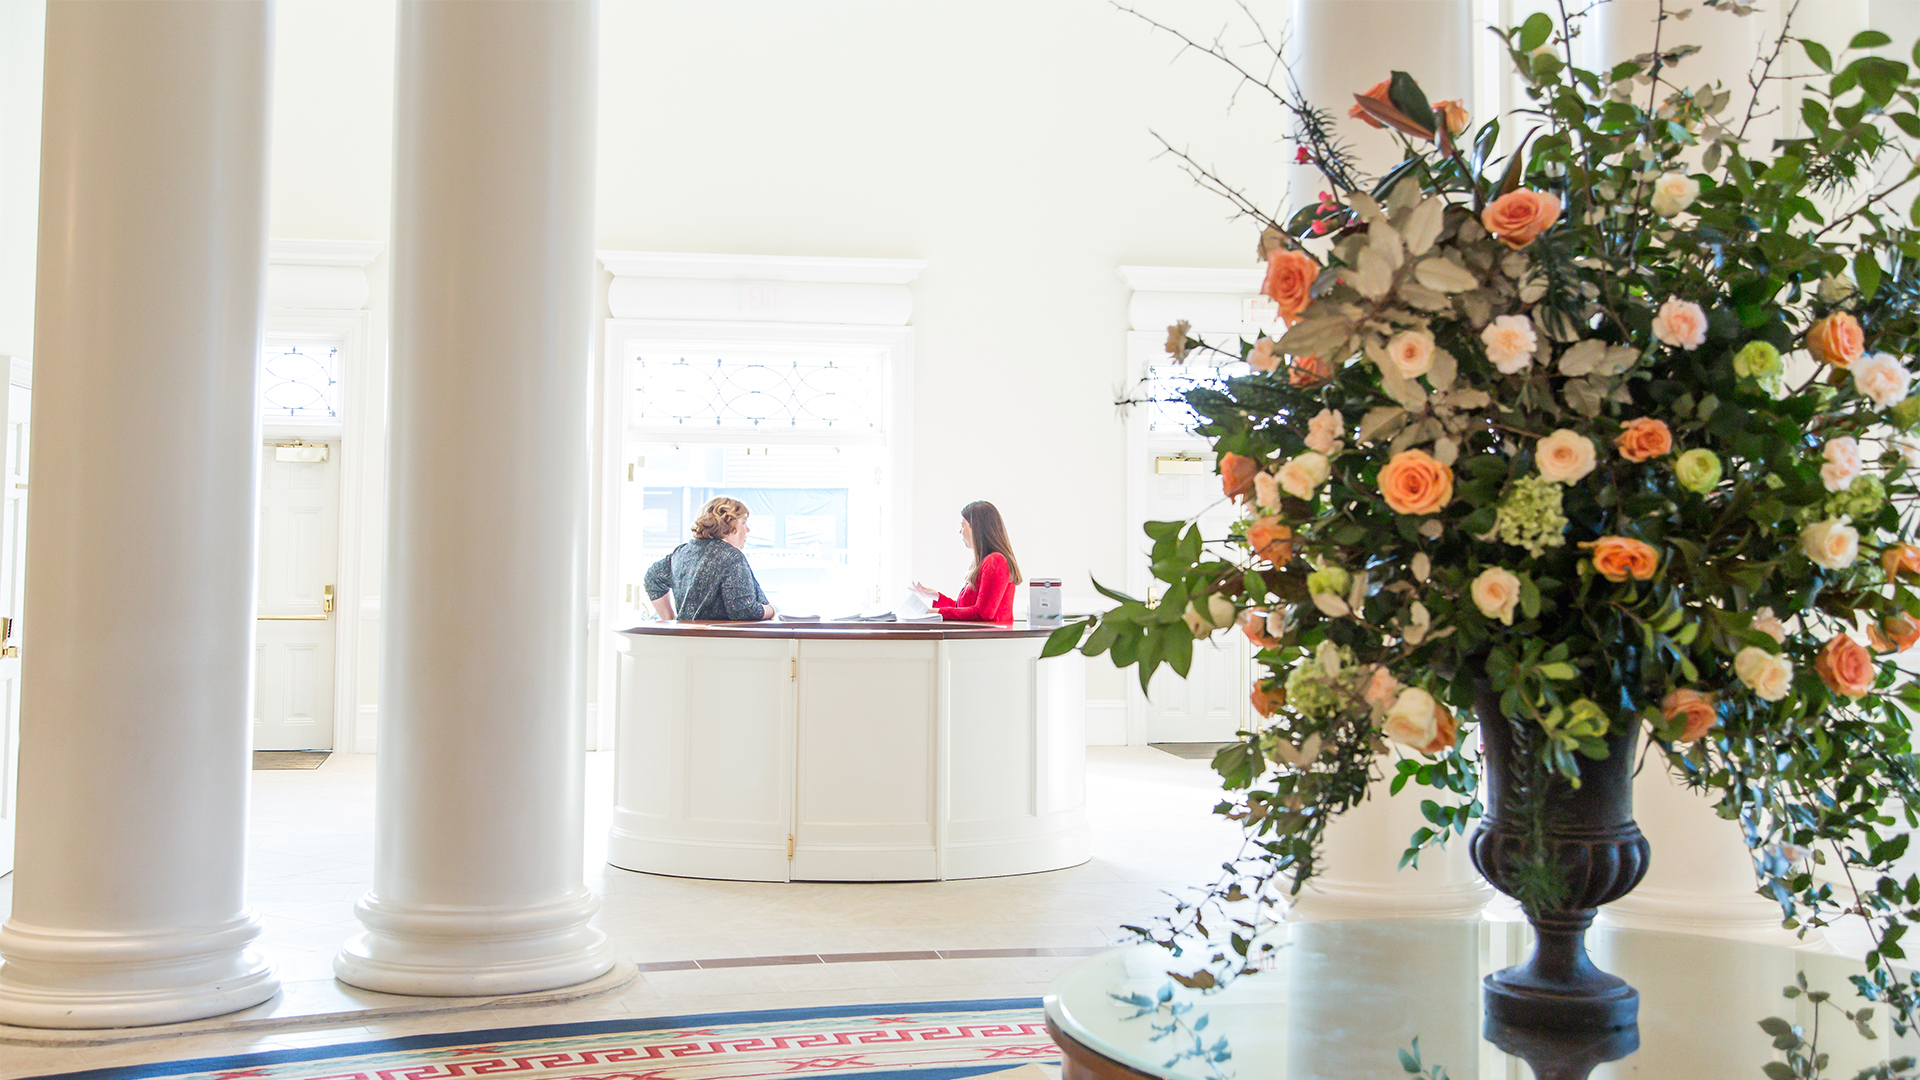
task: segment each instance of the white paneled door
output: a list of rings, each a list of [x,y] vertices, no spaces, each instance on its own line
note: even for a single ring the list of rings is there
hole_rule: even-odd
[[[31,393],[18,364],[8,387],[4,448],[5,491],[0,501],[0,619],[6,640],[0,646],[0,768],[0,876],[13,871],[19,738],[20,671],[19,648],[23,630],[20,620],[23,595],[30,403]]]
[[[265,439],[261,464],[258,552],[254,742],[255,750],[326,750],[332,748],[335,672],[334,608],[338,534],[338,440],[303,442],[289,438]]]

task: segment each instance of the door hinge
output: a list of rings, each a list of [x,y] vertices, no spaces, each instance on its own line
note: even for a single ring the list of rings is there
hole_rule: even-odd
[[[627,466],[627,479],[630,483],[634,478],[635,466],[631,462]]]
[[[797,681],[797,658],[790,658],[790,681]]]
[[[628,583],[625,587],[625,598],[627,603],[632,603],[634,598],[633,595],[633,585]]]
[[[791,833],[787,839],[787,856],[790,861],[793,859],[795,850],[795,838]]]
[[[323,614],[330,614],[334,612],[335,608],[335,594],[333,585],[327,585],[323,587],[322,610]]]

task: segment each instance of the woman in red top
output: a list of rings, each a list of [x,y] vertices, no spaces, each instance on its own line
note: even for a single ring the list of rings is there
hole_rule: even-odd
[[[1023,581],[1001,515],[991,502],[975,501],[961,510],[960,538],[974,552],[974,563],[965,586],[956,600],[916,582],[913,587],[924,595],[935,598],[930,606],[946,620],[991,622],[1010,626],[1016,586]]]

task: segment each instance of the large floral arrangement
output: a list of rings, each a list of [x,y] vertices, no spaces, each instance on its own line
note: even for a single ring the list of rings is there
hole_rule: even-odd
[[[1909,363],[1920,321],[1920,236],[1892,206],[1911,191],[1920,123],[1912,69],[1870,52],[1891,42],[1869,30],[1836,54],[1786,29],[1745,88],[1684,86],[1674,66],[1690,49],[1655,50],[1600,73],[1573,66],[1575,23],[1536,15],[1503,35],[1532,105],[1476,129],[1458,102],[1435,102],[1402,71],[1357,95],[1344,119],[1251,74],[1289,114],[1300,161],[1318,166],[1327,190],[1292,216],[1271,215],[1188,159],[1203,184],[1229,195],[1260,225],[1265,288],[1288,329],[1225,349],[1255,372],[1187,395],[1216,449],[1223,493],[1245,511],[1230,536],[1204,536],[1195,522],[1149,523],[1157,604],[1108,590],[1117,607],[1057,632],[1047,650],[1106,654],[1147,680],[1162,663],[1185,675],[1195,647],[1217,633],[1243,634],[1257,646],[1256,726],[1214,760],[1231,794],[1218,811],[1244,824],[1250,846],[1209,894],[1147,933],[1175,944],[1223,906],[1238,924],[1197,984],[1244,964],[1262,911],[1312,876],[1323,830],[1381,780],[1430,788],[1407,856],[1464,831],[1480,809],[1472,729],[1476,688],[1489,685],[1518,733],[1529,785],[1572,782],[1630,728],[1746,828],[1760,877],[1792,927],[1863,915],[1875,933],[1863,992],[1911,1009],[1916,987],[1888,968],[1920,903],[1920,880],[1891,872],[1914,822],[1910,706],[1920,695],[1897,661],[1920,637],[1920,547],[1911,518],[1920,448],[1904,438],[1920,419]],[[1762,147],[1746,138],[1791,49],[1820,72],[1791,82],[1804,136]],[[1396,139],[1405,159],[1380,178],[1362,176],[1347,138]],[[1168,346],[1179,357],[1213,348],[1179,325]],[[1526,902],[1548,900],[1554,882],[1544,869]]]

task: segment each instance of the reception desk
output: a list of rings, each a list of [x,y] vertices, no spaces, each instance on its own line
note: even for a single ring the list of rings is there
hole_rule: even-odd
[[[941,880],[1029,873],[1075,866],[1089,858],[1090,837],[1085,812],[1084,666],[1078,654],[1039,661],[1047,631],[963,623],[661,623],[644,625],[618,634],[616,786],[608,858],[615,867],[669,875],[759,881]]]

